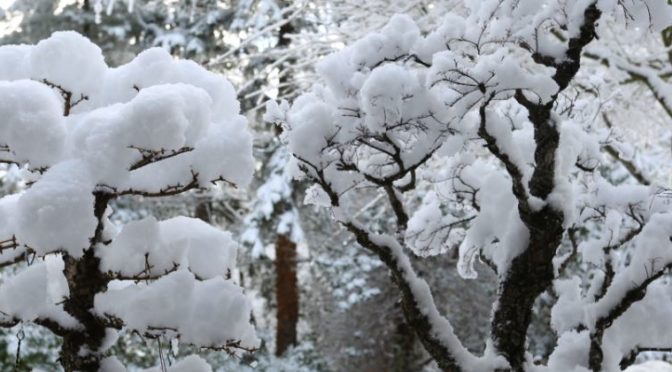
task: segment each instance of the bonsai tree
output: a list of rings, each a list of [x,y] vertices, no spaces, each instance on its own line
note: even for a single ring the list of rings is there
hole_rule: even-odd
[[[111,204],[118,197],[165,198],[192,190],[206,188],[216,181],[245,186],[253,176],[252,139],[231,85],[224,77],[208,72],[193,62],[176,60],[161,49],[148,49],[128,64],[108,69],[99,48],[75,32],[59,32],[33,46],[13,45],[0,47],[0,161],[22,167],[27,187],[24,192],[0,198],[0,266],[17,265],[16,274],[4,277],[0,290],[0,326],[10,326],[27,321],[43,326],[62,339],[60,362],[66,371],[95,371],[120,365],[116,359],[103,359],[119,330],[126,329],[151,337],[167,334],[198,347],[232,351],[254,349],[258,342],[249,320],[251,306],[242,289],[232,281],[237,245],[230,235],[196,219],[180,217],[158,222],[153,216],[118,227],[110,222]],[[185,363],[192,366],[206,366],[195,356]]]

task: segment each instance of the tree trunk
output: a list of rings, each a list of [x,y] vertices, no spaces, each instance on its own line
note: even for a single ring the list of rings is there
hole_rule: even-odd
[[[82,34],[92,40],[95,40],[92,36],[92,26],[91,17],[93,14],[93,10],[91,6],[90,0],[84,0],[82,7],[83,14]]]
[[[202,201],[198,202],[194,212],[194,216],[199,219],[205,222],[210,224],[212,223],[211,204],[208,199],[208,201]]]
[[[500,283],[492,324],[492,338],[497,350],[506,357],[514,371],[523,371],[526,335],[531,321],[532,308],[536,298],[551,285],[554,278],[553,258],[564,234],[563,221],[563,214],[548,205],[536,212],[530,207],[526,193],[521,189],[522,177],[508,166],[507,168],[514,179],[514,193],[518,199],[518,207],[521,219],[528,229],[530,235],[529,242],[524,252],[512,260],[511,266]],[[515,99],[528,110],[528,118],[534,124],[535,154],[535,168],[528,186],[531,195],[545,201],[555,188],[556,154],[560,141],[559,127],[552,115],[553,107],[558,94],[566,88],[579,70],[582,50],[595,38],[595,28],[601,13],[594,1],[584,9],[584,20],[578,35],[569,40],[564,61],[557,63],[535,53],[532,57],[539,63],[549,65],[557,69],[553,77],[560,90],[551,101],[545,104],[532,102],[519,90],[515,95]],[[488,146],[493,147],[493,142],[489,141]],[[507,159],[499,156],[506,163]]]
[[[296,244],[285,235],[278,235],[276,243],[276,258],[275,262],[276,272],[276,290],[277,312],[276,356],[280,356],[291,346],[297,344],[297,335],[296,326],[298,321],[299,309],[299,299],[296,264],[297,260]]]
[[[275,355],[280,356],[290,347],[297,344],[297,332],[296,328],[299,314],[299,296],[297,274],[297,259],[296,244],[287,235],[279,234],[276,239],[276,257],[275,261],[276,277],[276,294],[277,312],[276,345]],[[279,28],[277,48],[288,48],[292,40],[287,36],[296,31],[292,22],[287,22]],[[279,95],[284,96],[287,92],[286,83],[292,78],[292,74],[284,74],[280,79]],[[290,210],[290,206],[286,202],[276,203],[275,207],[279,217],[285,211]],[[277,126],[276,131],[279,136],[283,128]],[[292,2],[283,2],[283,7],[289,6]],[[294,61],[290,59],[286,63],[290,64]]]
[[[533,306],[536,299],[541,294],[551,285],[554,278],[553,258],[563,236],[562,219],[559,213],[547,207],[535,213],[539,219],[536,231],[531,231],[530,242],[526,250],[511,262],[511,266],[505,277],[500,283],[498,290],[498,301],[495,307],[491,328],[492,338],[497,350],[505,356],[514,371],[523,371],[526,348],[526,335],[531,322]]]
[[[95,199],[94,214],[98,221],[98,224],[90,245],[82,257],[77,259],[67,254],[63,256],[65,266],[63,271],[69,287],[69,296],[64,303],[64,308],[66,312],[78,320],[84,329],[78,330],[68,330],[62,335],[63,343],[60,353],[60,362],[66,372],[77,371],[94,372],[99,370],[102,355],[100,351],[105,335],[106,326],[104,320],[93,314],[94,300],[95,295],[106,290],[109,279],[99,270],[100,259],[94,255],[95,246],[102,242],[103,222],[103,216],[110,198],[107,194],[95,193]]]

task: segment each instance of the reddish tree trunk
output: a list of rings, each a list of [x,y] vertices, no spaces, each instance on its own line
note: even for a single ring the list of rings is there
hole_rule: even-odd
[[[296,265],[297,259],[296,244],[285,235],[279,235],[276,242],[276,258],[275,262],[276,270],[276,285],[277,319],[276,355],[280,356],[291,346],[296,344],[297,340],[296,324],[298,320],[299,300]]]

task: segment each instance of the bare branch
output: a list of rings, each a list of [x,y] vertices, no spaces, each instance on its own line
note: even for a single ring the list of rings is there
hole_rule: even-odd
[[[84,101],[90,98],[82,93],[79,98],[73,101],[73,93],[60,85],[54,83],[46,79],[42,79],[41,82],[50,87],[59,91],[64,100],[64,107],[63,116],[69,116],[73,107]]]
[[[133,164],[129,167],[129,171],[133,171],[143,167],[150,164],[156,163],[163,160],[173,157],[177,156],[184,153],[193,151],[193,148],[186,146],[176,150],[167,150],[163,149],[157,150],[149,150],[131,146],[131,148],[138,150],[142,154],[142,158]]]

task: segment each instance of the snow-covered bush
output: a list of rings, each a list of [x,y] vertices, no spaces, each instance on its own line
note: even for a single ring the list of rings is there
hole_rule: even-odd
[[[626,367],[640,351],[672,347],[672,301],[667,275],[672,267],[672,205],[660,187],[631,184],[613,185],[596,170],[605,163],[601,151],[621,151],[620,157],[627,158],[627,152],[611,129],[594,125],[602,107],[593,96],[568,94],[576,80],[586,46],[599,43],[600,19],[624,30],[659,30],[672,24],[672,9],[665,0],[592,1],[584,0],[466,0],[464,8],[456,8],[435,31],[424,35],[409,17],[395,16],[385,28],[324,59],[318,67],[323,83],[296,99],[291,107],[269,103],[266,119],[286,125],[285,137],[300,173],[314,183],[307,201],[330,208],[335,219],[390,269],[392,280],[398,285],[406,320],[441,369],[449,371],[612,371]],[[475,277],[474,263],[483,262],[497,274],[498,295],[492,309],[491,332],[484,356],[467,351],[434,301],[428,284],[415,272],[408,250],[419,256],[437,255],[452,249],[459,251],[458,271],[466,278]],[[534,301],[545,291],[555,296],[551,324],[557,336],[557,346],[545,366],[537,364],[526,346]],[[384,228],[353,213],[371,189],[377,190],[397,222]],[[565,271],[569,261],[579,260],[589,275],[578,276]],[[599,81],[600,75],[587,77],[589,85]]]
[[[224,77],[208,72],[193,62],[174,60],[165,50],[149,49],[124,66],[108,69],[99,48],[75,32],[59,32],[33,46],[13,45],[0,47],[0,161],[20,167],[29,186],[24,192],[0,198],[0,267],[26,262],[31,263],[0,284],[0,325],[9,326],[28,321],[45,327],[63,339],[60,361],[65,370],[97,371],[107,348],[113,344],[118,330],[125,329],[151,337],[168,334],[196,347],[232,350],[254,349],[259,344],[249,320],[251,305],[241,289],[230,278],[235,266],[237,244],[231,236],[201,221],[184,217],[160,221],[150,217],[118,227],[109,221],[111,201],[121,196],[166,197],[206,187],[218,181],[245,186],[253,174],[252,139],[231,85]],[[108,367],[119,364],[110,359],[105,362]]]

